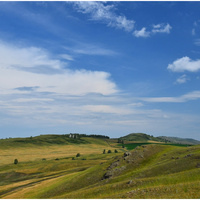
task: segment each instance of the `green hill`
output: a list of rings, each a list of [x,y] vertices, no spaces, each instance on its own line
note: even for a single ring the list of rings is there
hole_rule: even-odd
[[[144,133],[132,133],[125,136],[118,138],[121,140],[127,141],[140,142],[148,142],[152,141],[159,142],[165,142],[179,144],[181,144],[196,145],[200,144],[200,141],[192,139],[186,138],[170,137],[164,136],[154,137],[153,135],[149,135]]]
[[[69,135],[44,135],[28,138],[17,138],[0,140],[0,150],[1,154],[0,165],[0,198],[3,199],[72,199],[146,199],[179,199],[195,199],[200,197],[200,145],[195,145],[191,146],[185,145],[167,143],[157,143],[153,136],[145,134],[140,133],[136,134],[130,134],[124,137],[132,141],[126,142],[123,149],[116,140],[109,139],[105,136],[89,136],[77,134]],[[17,164],[13,164],[15,159],[19,161]],[[154,145],[149,141],[155,141]]]
[[[38,145],[39,146],[58,145],[80,144],[85,144],[92,143],[87,139],[90,138],[102,139],[106,139],[110,138],[108,136],[92,135],[79,134],[75,133],[77,134],[66,134],[62,135],[54,134],[36,136],[36,137],[19,138],[0,139],[0,143],[1,147],[5,146],[6,147],[22,147]],[[93,143],[95,142],[94,140]]]
[[[125,136],[119,138],[119,139],[128,141],[143,142],[148,142],[149,140],[152,141],[164,142],[164,140],[160,138],[156,138],[156,137],[143,133],[133,133],[129,134]]]
[[[8,165],[0,168],[0,197],[12,199],[21,198],[47,199],[51,198],[62,199],[83,199],[87,198],[98,199],[126,199],[142,198],[143,199],[160,198],[170,199],[187,198],[191,199],[200,197],[200,146],[184,147],[179,147],[154,144],[152,145],[143,145],[129,152],[122,153],[100,154],[86,156],[85,159],[79,158],[75,160],[69,159],[52,160],[32,162],[26,162],[12,166]]]

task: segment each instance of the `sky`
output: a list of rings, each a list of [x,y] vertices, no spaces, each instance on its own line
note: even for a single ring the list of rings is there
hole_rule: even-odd
[[[196,1],[192,2],[175,2],[171,1],[167,2],[113,1],[76,1],[70,2],[64,1],[36,2],[32,1],[24,2],[4,2],[0,3],[0,138],[36,136],[42,134],[62,134],[75,133],[108,135],[113,138],[119,137],[132,133],[142,132],[155,136],[170,136],[195,139],[200,140],[200,14],[200,2]]]

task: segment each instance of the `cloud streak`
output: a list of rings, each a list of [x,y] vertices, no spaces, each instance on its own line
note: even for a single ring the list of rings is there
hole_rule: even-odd
[[[74,3],[74,7],[80,12],[86,14],[90,14],[91,20],[99,21],[108,25],[109,26],[121,29],[129,32],[133,30],[135,21],[133,20],[129,20],[124,16],[115,14],[114,9],[114,5],[105,5],[105,3],[103,2],[98,2],[90,1],[88,2],[78,1],[76,2],[72,2]]]
[[[145,98],[140,99],[147,102],[158,103],[180,103],[189,101],[194,100],[200,99],[200,91],[195,91],[188,93],[179,97],[161,97]]]

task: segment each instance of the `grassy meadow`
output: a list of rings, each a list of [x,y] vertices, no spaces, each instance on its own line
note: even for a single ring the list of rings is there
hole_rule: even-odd
[[[200,198],[200,145],[188,146],[178,145],[178,146],[150,141],[145,143],[126,143],[124,148],[118,144],[116,140],[103,139],[88,137],[84,137],[73,141],[65,136],[52,138],[50,135],[45,141],[45,136],[37,138],[29,138],[24,142],[26,139],[19,142],[20,139],[14,139],[0,140],[0,198],[5,199],[45,199],[52,198],[61,199],[66,198],[75,199],[90,198],[94,199],[105,198],[109,199],[114,198],[144,198],[163,198],[167,199],[172,198],[190,198],[188,199]],[[18,164],[14,164],[14,159],[18,159]],[[81,153],[79,157],[76,157],[77,153]],[[106,153],[102,154],[104,149],[106,149]],[[128,145],[129,151],[125,146]],[[29,140],[38,140],[32,142]],[[111,149],[111,153],[107,152]]]

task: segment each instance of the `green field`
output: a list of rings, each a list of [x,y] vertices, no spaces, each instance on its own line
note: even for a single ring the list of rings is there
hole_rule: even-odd
[[[95,199],[111,199],[140,198],[144,199],[159,198],[169,199],[200,198],[200,145],[188,146],[170,144],[146,142],[144,143],[126,144],[124,149],[114,140],[87,137],[83,137],[78,139],[70,139],[65,136],[40,136],[32,138],[0,140],[0,198],[5,199],[46,199],[50,198],[63,199],[63,198],[76,199],[90,198]],[[14,159],[18,159],[18,164],[14,164]],[[77,153],[80,153],[80,157],[76,157]],[[103,149],[107,151],[103,155]],[[111,149],[111,153],[107,152]],[[118,151],[116,154],[115,149]]]
[[[147,143],[140,143],[136,142],[138,143],[133,143],[121,144],[117,144],[122,147],[123,146],[128,150],[132,150],[136,148],[138,146],[147,145],[152,144],[156,144],[154,143],[149,142]],[[168,145],[172,146],[187,147],[192,145],[178,144],[174,144],[166,143],[168,144],[162,143],[159,145]]]

